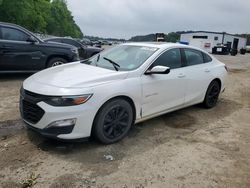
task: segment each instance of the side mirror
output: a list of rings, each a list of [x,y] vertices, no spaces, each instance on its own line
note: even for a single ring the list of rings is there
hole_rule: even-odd
[[[159,66],[159,65],[154,67],[150,70],[148,70],[144,73],[147,75],[154,74],[168,74],[170,72],[170,68],[165,66]]]
[[[32,36],[31,36],[25,41],[32,43],[33,44],[37,42],[37,40]]]

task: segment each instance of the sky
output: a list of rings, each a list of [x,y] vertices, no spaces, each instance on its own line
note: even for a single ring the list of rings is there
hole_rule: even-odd
[[[233,33],[250,33],[250,0],[67,0],[68,6],[76,22],[80,27],[84,35],[130,39],[133,36],[142,35],[160,32],[167,33],[176,31],[199,30],[224,32]]]

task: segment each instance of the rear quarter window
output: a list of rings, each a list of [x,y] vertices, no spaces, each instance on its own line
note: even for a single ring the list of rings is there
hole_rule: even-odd
[[[202,64],[204,63],[203,52],[193,49],[184,49],[184,52],[186,57],[187,65],[189,66]]]
[[[207,63],[212,61],[212,59],[208,54],[204,53],[203,52],[204,63]]]

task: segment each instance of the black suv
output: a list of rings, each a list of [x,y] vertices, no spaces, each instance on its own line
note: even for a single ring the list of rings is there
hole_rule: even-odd
[[[37,71],[45,68],[54,66],[65,63],[79,60],[79,56],[78,51],[74,46],[63,44],[49,43],[45,42],[37,37],[31,32],[27,30],[20,26],[13,24],[0,22],[0,72],[17,72],[21,71],[30,72]]]
[[[74,39],[70,38],[56,37],[52,38],[44,39],[45,42],[55,42],[68,44],[73,46],[77,47],[79,53],[80,59],[87,59],[94,55],[95,55],[102,51],[103,49],[96,47],[85,45],[84,45],[78,41]]]

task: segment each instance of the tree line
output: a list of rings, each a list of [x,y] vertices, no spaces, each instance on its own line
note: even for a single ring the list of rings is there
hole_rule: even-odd
[[[0,21],[14,23],[24,27],[33,32],[46,34],[58,36],[70,36],[76,38],[82,38],[83,36],[80,28],[75,22],[73,17],[71,13],[68,9],[66,0],[0,0]]]

